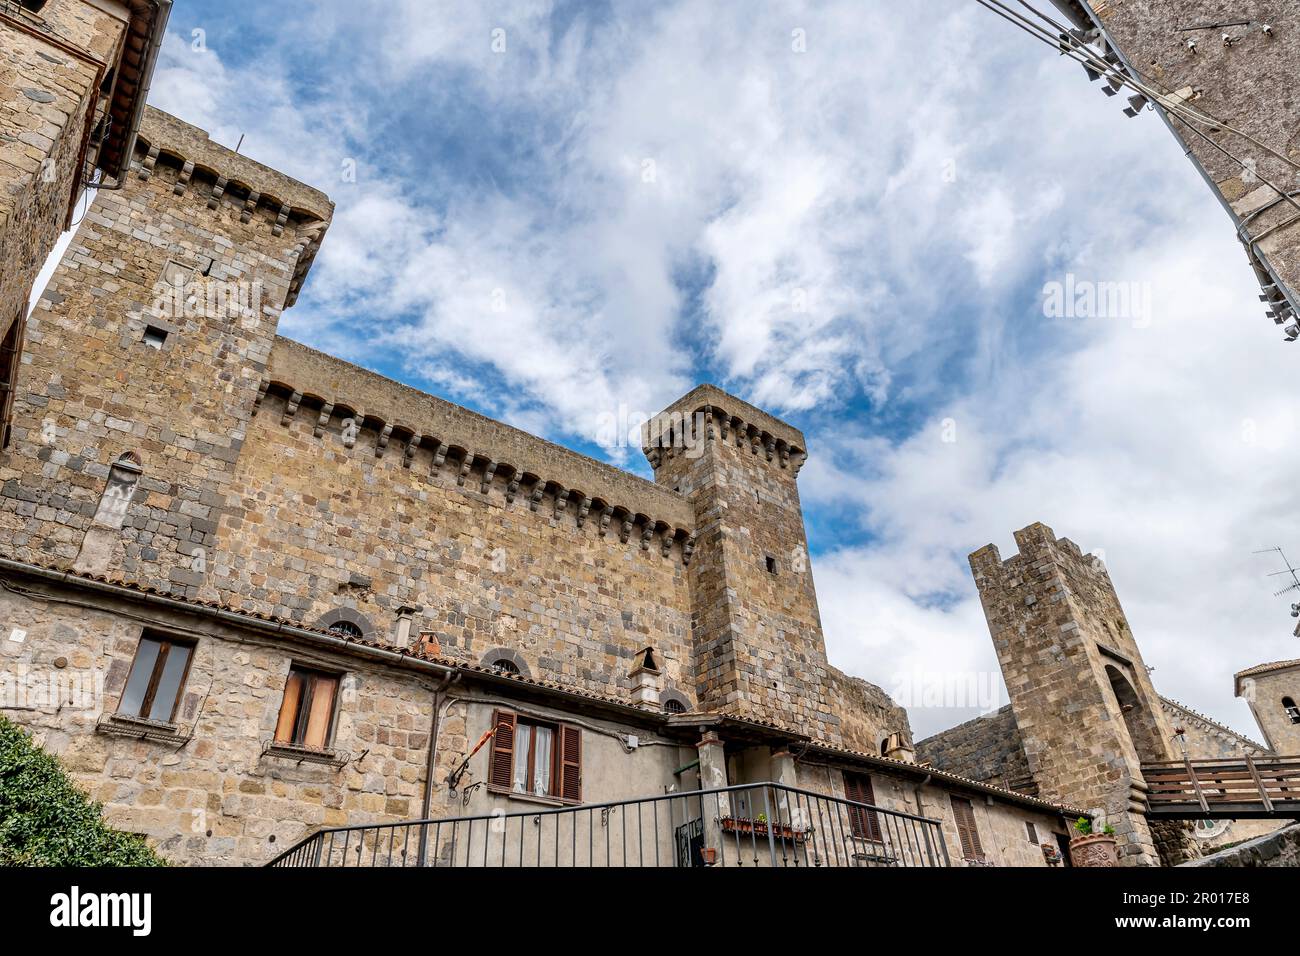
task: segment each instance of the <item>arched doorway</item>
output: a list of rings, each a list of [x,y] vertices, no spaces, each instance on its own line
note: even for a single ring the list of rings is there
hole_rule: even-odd
[[[1112,690],[1139,761],[1151,761],[1167,759],[1168,755],[1154,716],[1142,702],[1141,698],[1129,679],[1118,667],[1107,664],[1106,671]]]

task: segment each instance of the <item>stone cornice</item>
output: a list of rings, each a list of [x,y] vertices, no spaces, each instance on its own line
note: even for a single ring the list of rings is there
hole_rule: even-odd
[[[638,477],[290,340],[276,337],[258,403],[272,392],[285,398],[279,421],[287,426],[305,405],[310,407],[314,434],[322,439],[332,423],[352,419],[357,430],[373,432],[375,456],[398,455],[404,468],[455,478],[455,484],[467,492],[503,494],[506,503],[574,522],[575,529],[590,527],[601,537],[612,537],[667,558],[674,550],[688,563],[694,547],[695,514],[690,502],[683,496]],[[345,446],[354,447],[356,436],[341,435]]]

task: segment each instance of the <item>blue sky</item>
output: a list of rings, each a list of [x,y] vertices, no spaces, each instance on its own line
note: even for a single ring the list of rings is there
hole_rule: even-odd
[[[1011,532],[1039,519],[1105,557],[1161,692],[1250,732],[1255,728],[1232,692],[1231,672],[1258,662],[1296,656],[1284,602],[1273,600],[1260,547],[1300,543],[1293,350],[1284,347],[1257,307],[1251,273],[1223,212],[1154,113],[1131,121],[1072,65],[970,2],[573,3],[392,1],[259,3],[181,1],[175,10],[150,100],[247,154],[328,192],[338,209],[300,302],[282,318],[281,333],[647,476],[638,450],[597,444],[602,424],[622,408],[651,414],[701,381],[712,381],[804,429],[813,455],[800,480],[831,661],[903,697],[920,736],[976,713],[972,699],[925,704],[920,686],[997,669],[964,557],[990,540],[1012,554]],[[1046,318],[1043,288],[1072,274],[1082,281],[1138,283],[1151,308],[1123,317]]]

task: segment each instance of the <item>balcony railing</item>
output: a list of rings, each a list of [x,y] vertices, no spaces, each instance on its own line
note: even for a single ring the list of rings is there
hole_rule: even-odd
[[[771,783],[762,783],[595,804],[473,816],[320,829],[274,859],[269,867],[346,867],[707,867],[947,867],[950,863],[939,821]]]

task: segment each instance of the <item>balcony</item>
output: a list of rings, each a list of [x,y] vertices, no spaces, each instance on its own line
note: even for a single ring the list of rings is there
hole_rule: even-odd
[[[950,867],[939,821],[771,783],[760,783],[573,807],[321,829],[269,862],[274,867]]]

